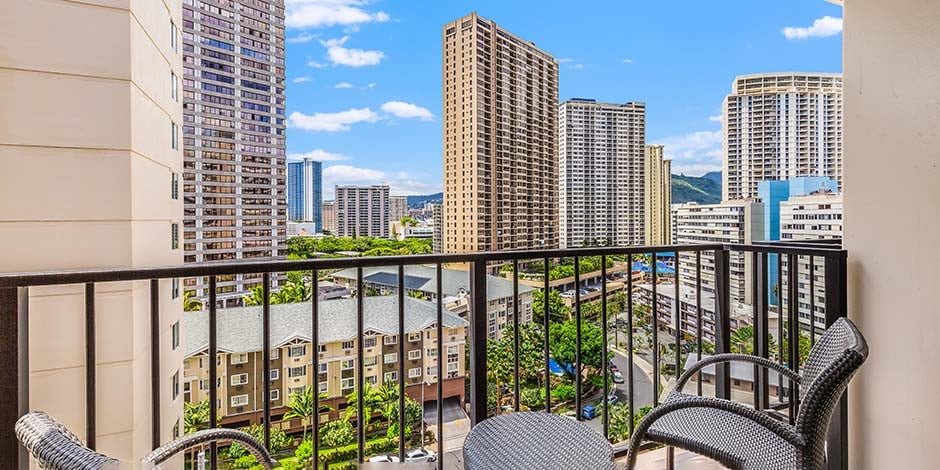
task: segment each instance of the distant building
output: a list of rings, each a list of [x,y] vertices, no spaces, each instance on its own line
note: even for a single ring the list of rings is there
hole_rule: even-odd
[[[670,204],[670,218],[671,222],[670,227],[671,236],[669,244],[677,244],[677,225],[678,209],[683,204]]]
[[[781,180],[811,176],[828,177],[842,183],[843,119],[843,80],[841,74],[821,73],[769,73],[737,76],[732,85],[732,90],[723,102],[723,169],[722,200],[741,199],[758,197],[758,185],[760,181]]]
[[[764,205],[755,200],[736,200],[713,204],[702,205],[695,203],[683,204],[677,208],[677,244],[749,244],[753,241],[764,239],[763,231]],[[753,297],[750,264],[751,254],[734,251],[730,254],[730,291],[732,303],[751,305]],[[695,275],[696,258],[694,253],[685,252],[679,255],[679,279],[682,284],[694,288],[696,282]],[[713,268],[714,264],[714,255],[707,252],[702,254],[702,262],[705,267],[701,270],[703,291],[710,293],[715,293],[715,273]]]
[[[372,185],[370,186],[336,186],[335,192],[336,200],[336,236],[355,237],[363,236],[383,238],[387,238],[389,233],[389,220],[390,208],[389,185]]]
[[[316,226],[318,231],[322,231],[322,163],[305,157],[303,161],[289,162],[287,166],[288,178],[287,194],[288,202],[288,220],[298,222],[313,222]]]
[[[287,237],[304,236],[312,236],[318,234],[316,224],[312,222],[287,222]]]
[[[401,241],[408,238],[433,239],[434,230],[433,226],[423,225],[412,226],[403,224],[399,221],[393,221],[389,223],[389,237],[395,240]]]
[[[679,311],[679,323],[681,331],[693,336],[697,336],[698,314],[698,302],[695,288],[680,284]],[[659,323],[664,331],[674,335],[676,322],[675,284],[657,284],[657,306]],[[715,325],[715,294],[702,290],[701,297],[702,325],[702,336],[704,341],[714,344],[716,332]],[[752,325],[753,319],[751,306],[740,304],[732,305],[731,325],[732,331],[744,326]],[[634,292],[639,303],[645,305],[652,305],[652,284],[647,284],[635,285]]]
[[[644,172],[645,200],[644,204],[645,224],[645,243],[652,246],[670,244],[672,236],[672,221],[671,206],[672,202],[671,179],[671,160],[664,159],[664,145],[645,145]]]
[[[558,108],[559,130],[559,239],[562,248],[603,245],[614,246],[642,245],[644,241],[644,191],[645,102],[630,102],[622,104],[601,103],[588,99],[571,99],[560,104]]]
[[[336,219],[336,201],[327,201],[322,204],[322,218],[323,222],[322,229],[323,232],[328,232],[335,235],[337,230]]]
[[[408,215],[408,209],[407,196],[389,196],[390,208],[390,215],[389,217],[390,221],[399,221]]]
[[[433,204],[432,207],[433,238],[432,245],[432,249],[433,253],[442,253],[443,223],[443,215],[442,204]]]

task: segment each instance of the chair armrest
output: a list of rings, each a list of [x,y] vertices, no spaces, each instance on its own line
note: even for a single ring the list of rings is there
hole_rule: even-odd
[[[231,441],[245,447],[265,469],[271,470],[276,462],[270,455],[263,445],[250,435],[242,431],[231,429],[218,428],[198,431],[180,438],[164,445],[150,453],[143,459],[144,463],[159,465],[178,453],[195,446],[218,441]]]
[[[666,402],[653,409],[641,420],[630,439],[626,469],[632,469],[635,464],[637,451],[648,430],[656,420],[669,413],[686,408],[711,408],[726,411],[750,420],[772,432],[792,445],[802,448],[805,444],[803,437],[791,426],[775,419],[766,414],[744,405],[732,401],[708,397],[691,396],[676,392],[672,392]]]
[[[762,357],[744,354],[718,354],[699,361],[681,375],[677,381],[675,386],[674,391],[681,392],[685,384],[692,376],[703,368],[709,365],[726,362],[749,362],[765,368],[771,369],[799,384],[801,379],[800,375],[789,369]]]

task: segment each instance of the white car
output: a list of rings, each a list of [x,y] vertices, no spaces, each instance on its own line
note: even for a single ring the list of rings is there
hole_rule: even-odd
[[[400,461],[399,457],[393,456],[383,455],[380,455],[372,457],[367,460],[371,463],[384,462],[399,463]]]
[[[437,459],[436,453],[430,450],[426,449],[422,449],[418,448],[407,452],[405,456],[405,462],[435,462]]]

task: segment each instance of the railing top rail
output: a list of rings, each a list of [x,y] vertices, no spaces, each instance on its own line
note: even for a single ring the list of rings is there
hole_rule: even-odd
[[[612,247],[485,252],[456,254],[434,254],[369,257],[322,258],[299,260],[247,261],[195,264],[160,267],[91,269],[39,272],[0,273],[0,288],[144,280],[154,279],[273,272],[300,271],[405,265],[413,265],[505,261],[533,259],[598,256],[603,255],[629,255],[677,252],[696,252],[728,249],[732,250],[822,256],[830,256],[840,253],[842,249],[830,248],[788,247],[764,245],[709,244]]]

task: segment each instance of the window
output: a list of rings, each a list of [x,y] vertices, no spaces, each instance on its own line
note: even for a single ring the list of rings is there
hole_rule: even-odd
[[[396,371],[392,371],[390,372],[386,372],[384,375],[384,382],[393,382],[398,380],[398,372]]]
[[[408,373],[408,377],[411,378],[416,378],[421,377],[421,369],[420,367],[418,368],[413,368],[409,369]]]
[[[321,363],[318,365],[319,373],[326,374],[329,366],[325,363]]]
[[[209,381],[207,380],[200,380],[199,383],[199,389],[202,390],[208,390],[209,388]]]
[[[389,335],[391,336],[385,336],[383,339],[383,343],[386,345],[390,345],[397,344],[397,336],[393,336]]]
[[[170,23],[171,27],[170,36],[170,43],[172,51],[178,52],[178,32],[177,27],[171,19]]]
[[[288,377],[294,378],[295,377],[300,377],[305,376],[306,372],[305,373],[305,369],[304,365],[299,367],[292,367],[288,369]]]
[[[409,333],[407,338],[409,342],[417,342],[421,340],[421,333],[419,332],[417,333]]]
[[[273,369],[271,370],[270,371],[270,380],[278,380],[279,378],[279,370],[277,369]]]
[[[365,377],[365,383],[369,384],[370,385],[376,385],[377,381],[377,376],[376,376],[372,375],[374,376],[369,376]]]
[[[248,404],[248,395],[246,394],[244,395],[239,395],[231,397],[231,407],[239,407],[244,406]]]
[[[412,350],[408,352],[408,359],[411,360],[417,360],[421,359],[421,351],[420,349],[418,350]]]
[[[175,122],[171,122],[171,148],[174,150],[178,150],[178,127]]]
[[[175,439],[179,438],[179,427],[180,429],[179,422],[179,418],[175,423],[173,429],[173,439]]]
[[[178,249],[179,245],[179,225],[176,223],[171,223],[171,248],[174,250]]]
[[[320,353],[324,353],[328,350],[327,349],[326,345],[322,344],[321,344],[319,345],[318,346],[318,352]]]
[[[341,381],[341,389],[345,390],[354,388],[354,378],[349,377],[351,378],[343,378]]]
[[[279,390],[271,390],[270,393],[270,401],[274,401],[279,400]]]
[[[232,354],[231,356],[230,363],[233,365],[240,364],[244,364],[248,362],[248,357],[246,353],[243,353],[239,354]]]
[[[179,328],[180,326],[179,321],[173,323],[171,328],[172,334],[172,340],[171,344],[172,346],[172,350],[176,350],[179,346],[180,338],[180,332]]]
[[[171,295],[173,299],[175,299],[179,297],[179,279],[177,278],[172,278],[171,283]]]
[[[394,353],[384,354],[384,363],[387,364],[397,363],[397,354]]]
[[[172,377],[172,399],[174,400],[178,397],[179,393],[179,371],[177,370]]]
[[[455,336],[459,334],[459,329],[453,328],[449,328],[448,331],[448,335],[453,336]]]
[[[171,98],[178,101],[178,80],[175,72],[171,71]]]
[[[328,383],[326,382],[319,382],[318,385],[318,393],[326,393],[328,389]]]
[[[302,356],[306,354],[306,345],[300,345],[298,346],[291,346],[288,351],[288,357],[297,357]]]
[[[429,376],[436,375],[437,373],[437,367],[436,365],[434,366],[429,366],[428,365],[426,374]]]
[[[435,348],[430,348],[428,349],[427,350],[427,357],[432,358],[437,357],[437,349]]]
[[[354,360],[350,359],[348,360],[342,360],[341,363],[341,370],[350,370],[354,368]]]
[[[270,360],[275,360],[279,358],[279,349],[272,349],[270,352]]]
[[[171,199],[175,200],[179,200],[179,174],[175,172],[171,172]]]
[[[371,348],[376,346],[376,339],[373,335],[368,337],[364,338],[364,347],[367,348]]]
[[[346,341],[342,342],[342,348],[345,349],[350,350],[348,349],[353,349],[353,341]]]
[[[248,374],[247,373],[243,374],[232,375],[230,378],[230,382],[232,386],[244,385],[248,383]]]
[[[377,361],[377,356],[368,356],[364,358],[364,366],[367,367],[371,367],[376,365]]]

